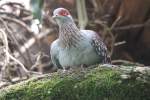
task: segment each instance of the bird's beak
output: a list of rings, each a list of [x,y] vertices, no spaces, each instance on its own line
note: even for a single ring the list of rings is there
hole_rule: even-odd
[[[54,20],[59,17],[55,15],[54,15],[52,17]]]
[[[57,17],[53,15],[52,18],[55,19]]]

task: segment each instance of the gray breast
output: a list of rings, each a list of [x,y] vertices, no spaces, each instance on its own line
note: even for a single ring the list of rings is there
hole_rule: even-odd
[[[92,65],[101,62],[98,60],[100,60],[99,56],[96,53],[90,42],[91,41],[82,40],[84,41],[80,41],[80,45],[78,47],[74,47],[67,49],[69,48],[61,48],[60,52],[59,53],[59,61],[61,65],[61,66],[65,67],[66,66],[76,66],[84,64],[88,65]]]

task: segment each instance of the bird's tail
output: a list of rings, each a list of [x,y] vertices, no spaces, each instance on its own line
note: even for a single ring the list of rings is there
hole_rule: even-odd
[[[106,56],[103,62],[105,64],[111,64],[111,57],[110,56]]]

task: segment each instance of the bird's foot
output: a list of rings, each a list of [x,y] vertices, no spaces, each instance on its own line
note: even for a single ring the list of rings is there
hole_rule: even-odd
[[[69,68],[68,70],[65,66],[63,69],[58,69],[57,72],[63,74],[65,74],[69,72]]]
[[[115,66],[116,65],[108,64],[103,64],[100,66],[105,67],[111,68]]]
[[[83,64],[79,67],[81,67],[81,71],[84,72],[86,71],[87,65],[85,64]]]
[[[64,68],[62,71],[62,73],[66,73],[68,71]]]

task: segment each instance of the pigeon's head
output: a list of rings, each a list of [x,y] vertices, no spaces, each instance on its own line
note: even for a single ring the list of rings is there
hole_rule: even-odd
[[[58,25],[60,25],[64,23],[72,22],[73,21],[72,17],[67,9],[63,8],[58,8],[53,11],[53,16],[52,16],[55,21],[56,21]]]

